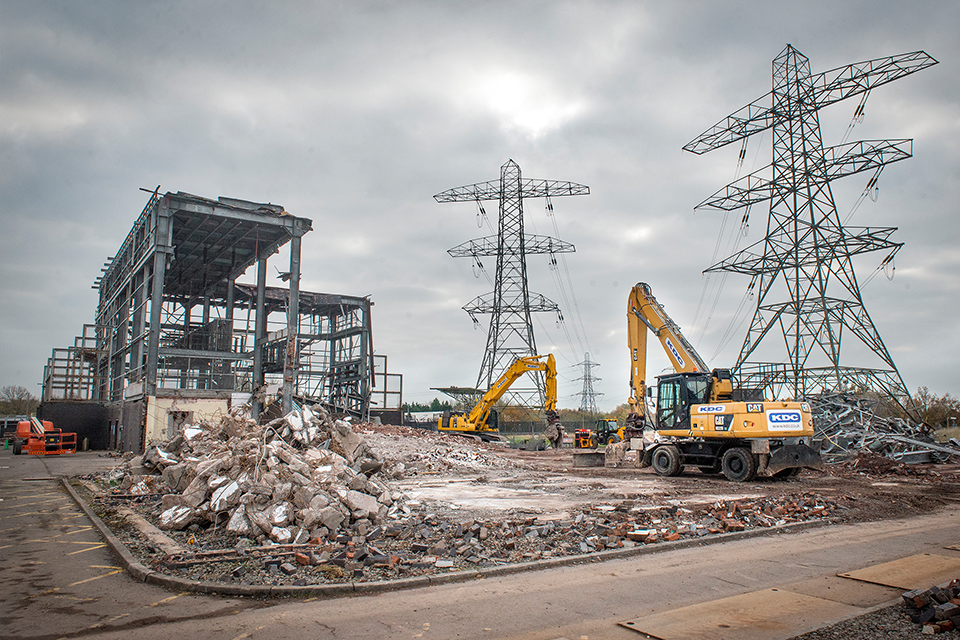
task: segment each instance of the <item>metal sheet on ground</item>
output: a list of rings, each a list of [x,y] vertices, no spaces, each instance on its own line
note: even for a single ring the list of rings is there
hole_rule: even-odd
[[[855,615],[864,610],[850,605],[778,589],[768,589],[681,608],[618,623],[619,625],[661,640],[782,640],[817,628],[831,622]]]
[[[921,588],[925,589],[937,584],[950,581],[960,575],[960,558],[931,554],[920,554],[838,575],[842,577],[898,588],[906,591]]]

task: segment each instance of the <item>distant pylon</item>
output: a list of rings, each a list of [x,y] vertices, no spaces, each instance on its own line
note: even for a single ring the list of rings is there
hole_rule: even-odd
[[[583,376],[575,381],[582,380],[583,384],[582,391],[575,395],[581,398],[579,409],[581,412],[595,414],[599,412],[596,402],[596,397],[605,394],[594,391],[594,382],[602,380],[592,374],[593,367],[598,367],[600,363],[592,362],[589,353],[585,353],[583,362],[579,363],[574,366],[583,367]]]
[[[496,257],[496,273],[493,292],[479,296],[463,307],[477,324],[476,314],[492,313],[485,352],[478,376],[477,388],[486,389],[519,357],[538,355],[532,324],[531,312],[560,312],[558,305],[541,294],[529,292],[527,280],[526,255],[564,253],[576,251],[573,245],[548,236],[524,235],[523,198],[590,194],[587,186],[569,182],[523,179],[519,165],[511,159],[502,166],[499,180],[473,184],[445,191],[434,196],[437,202],[476,202],[480,211],[477,216],[485,215],[481,201],[499,200],[498,235],[471,240],[447,251],[452,257],[470,257],[482,268],[481,257]],[[538,374],[534,388],[526,388],[516,385],[510,390],[514,401],[527,407],[542,406],[544,402],[543,376]]]
[[[697,206],[728,211],[746,207],[741,226],[747,225],[751,205],[769,201],[766,235],[762,240],[708,268],[706,272],[733,272],[752,276],[748,291],[756,291],[757,306],[734,367],[743,386],[788,391],[794,398],[839,389],[883,391],[897,397],[910,397],[895,364],[864,305],[851,257],[876,250],[887,254],[880,267],[888,265],[902,245],[889,239],[896,228],[846,227],[839,217],[830,184],[835,179],[865,171],[873,172],[865,193],[873,187],[883,166],[912,156],[912,139],[849,141],[833,147],[823,147],[818,112],[822,108],[853,96],[862,96],[853,119],[862,118],[866,97],[875,88],[936,64],[934,59],[920,51],[857,63],[812,75],[808,59],[789,44],[773,62],[773,91],[724,119],[683,147],[697,155],[742,140],[741,162],[746,153],[746,138],[770,128],[773,150],[772,165],[738,179]],[[849,344],[853,338],[875,356],[872,366],[849,366],[841,361],[841,339]],[[757,350],[766,341],[766,350]]]

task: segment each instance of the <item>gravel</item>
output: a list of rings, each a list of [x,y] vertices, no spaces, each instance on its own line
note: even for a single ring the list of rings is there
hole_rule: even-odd
[[[932,637],[922,632],[922,626],[911,622],[904,611],[904,605],[897,604],[795,637],[790,640],[918,640]],[[939,634],[935,637],[948,639],[960,637],[956,630]]]

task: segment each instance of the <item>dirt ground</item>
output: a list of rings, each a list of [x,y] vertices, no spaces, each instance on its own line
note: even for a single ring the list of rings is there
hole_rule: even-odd
[[[626,500],[652,507],[668,505],[690,508],[719,502],[810,493],[831,497],[844,496],[846,509],[834,515],[835,520],[851,522],[903,517],[928,512],[947,504],[960,502],[960,464],[922,465],[903,465],[879,456],[855,457],[845,463],[830,465],[823,471],[804,470],[799,476],[785,480],[762,478],[746,483],[733,483],[720,476],[708,476],[691,469],[679,477],[661,478],[649,468],[574,468],[572,449],[538,451],[515,449],[492,443],[480,443],[452,435],[388,425],[362,424],[356,429],[384,455],[406,461],[419,471],[396,482],[410,498],[428,503],[440,511],[458,512],[462,517],[495,517],[506,512],[535,514],[542,518],[568,517],[587,505],[613,504]],[[477,452],[475,460],[465,452]]]
[[[333,528],[296,529],[298,538],[293,545],[274,545],[265,534],[249,539],[226,531],[218,516],[164,532],[174,552],[149,537],[131,518],[134,512],[150,524],[164,529],[160,516],[166,496],[154,493],[129,493],[113,471],[80,480],[96,512],[144,565],[185,578],[231,584],[325,584],[349,581],[386,580],[585,554],[810,521],[838,523],[900,518],[926,513],[960,500],[960,465],[904,466],[873,455],[857,457],[822,471],[807,470],[789,479],[763,478],[740,484],[694,470],[667,479],[628,463],[619,467],[574,467],[574,449],[524,450],[450,434],[396,426],[363,423],[352,426],[383,466],[375,472],[392,494],[392,505],[375,519],[353,518]],[[125,462],[134,479],[143,478]]]

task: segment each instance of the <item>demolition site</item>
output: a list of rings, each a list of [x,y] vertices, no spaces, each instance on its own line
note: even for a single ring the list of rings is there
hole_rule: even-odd
[[[543,572],[592,570],[660,562],[670,554],[716,553],[743,540],[757,546],[840,534],[834,531],[909,529],[911,522],[945,522],[955,533],[960,497],[960,446],[954,416],[942,425],[924,421],[860,296],[850,261],[857,253],[880,252],[889,262],[902,245],[890,239],[894,228],[845,227],[828,190],[830,181],[860,173],[874,181],[884,165],[911,157],[912,140],[872,140],[822,146],[816,111],[846,98],[865,100],[870,90],[936,64],[925,52],[904,53],[813,75],[803,54],[789,46],[774,61],[774,89],[689,142],[683,149],[696,155],[773,130],[773,166],[728,184],[697,206],[725,212],[769,204],[766,240],[704,269],[748,275],[757,303],[738,360],[727,368],[710,368],[654,294],[659,286],[640,273],[627,298],[624,358],[631,367],[625,417],[603,416],[596,407],[589,353],[585,358],[581,413],[596,416],[595,424],[565,424],[558,404],[555,356],[537,351],[531,313],[560,313],[559,305],[528,287],[526,258],[575,252],[572,242],[524,232],[524,201],[590,195],[586,184],[527,178],[513,159],[502,165],[498,178],[437,193],[435,203],[496,203],[498,234],[465,242],[449,250],[451,257],[495,259],[494,290],[463,305],[470,317],[489,316],[488,336],[475,387],[437,387],[451,398],[450,410],[416,414],[405,409],[402,372],[390,369],[387,355],[374,351],[373,297],[301,290],[301,256],[315,223],[278,205],[160,190],[146,191],[146,204],[93,285],[100,295],[93,323],[83,325],[72,346],[55,348],[44,369],[38,415],[4,419],[4,467],[59,477],[92,548],[106,547],[103,567],[180,595],[246,598],[238,612],[287,598],[331,600],[343,596],[405,597],[423,588],[480,588],[498,579],[507,591]],[[881,620],[894,638],[952,631],[960,622],[960,538],[939,547],[932,536],[912,553],[878,544],[875,554],[797,577],[747,583],[678,609],[617,609],[605,637],[704,638],[878,637],[865,626]],[[87,634],[152,624],[145,614],[125,619],[101,613]],[[46,612],[39,597],[24,599],[10,629],[27,638],[23,620]],[[647,370],[647,351],[662,349],[674,370],[660,375]],[[283,249],[290,259],[278,267],[284,287],[267,286],[269,259]],[[32,572],[46,563],[24,548],[8,556]],[[841,360],[841,339],[869,353],[865,361]],[[758,347],[781,341],[780,359],[760,360]],[[556,632],[524,637],[571,637],[577,625],[567,620]],[[814,559],[787,561],[783,565],[816,567]]]

